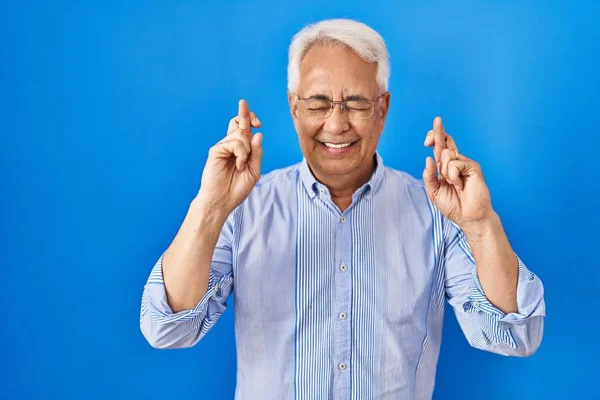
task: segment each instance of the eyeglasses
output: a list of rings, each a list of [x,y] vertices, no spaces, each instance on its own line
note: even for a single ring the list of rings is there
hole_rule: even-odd
[[[370,118],[373,114],[375,105],[379,100],[383,96],[388,92],[379,95],[375,100],[363,99],[353,99],[341,101],[333,101],[319,96],[303,98],[296,95],[297,99],[302,101],[303,105],[300,109],[302,116],[312,119],[327,119],[333,112],[336,105],[340,104],[342,112],[345,112],[350,120],[362,120]]]

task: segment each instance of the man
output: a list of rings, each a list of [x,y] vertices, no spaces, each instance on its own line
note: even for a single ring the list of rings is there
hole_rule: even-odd
[[[238,115],[230,121],[226,137],[209,150],[200,188],[176,237],[152,270],[142,297],[141,330],[152,346],[159,348],[178,348],[196,345],[224,312],[227,299],[233,292],[238,365],[236,399],[424,399],[432,396],[441,337],[444,301],[449,301],[470,344],[476,348],[510,356],[529,356],[540,346],[545,312],[542,283],[516,256],[491,205],[490,195],[478,163],[461,154],[438,116],[423,143],[433,149],[434,159],[427,157],[421,181],[385,166],[376,149],[390,106],[388,52],[380,35],[366,25],[350,20],[327,20],[308,26],[295,36],[290,47],[288,73],[288,101],[304,158],[301,163],[260,176],[262,134],[250,131],[262,124],[243,99],[239,104]]]

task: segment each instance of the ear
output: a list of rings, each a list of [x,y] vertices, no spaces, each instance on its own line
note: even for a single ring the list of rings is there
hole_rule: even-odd
[[[297,103],[295,100],[295,95],[291,92],[288,89],[287,95],[288,93],[288,102],[290,110],[290,112],[295,123],[297,120]]]
[[[380,119],[380,128],[383,132],[383,130],[388,113],[391,99],[391,95],[390,92],[388,92],[382,96],[380,100],[380,108],[381,112]]]
[[[298,105],[297,107],[298,102],[296,100],[295,95],[291,92],[289,91],[287,92],[288,96],[288,102],[291,116],[292,116],[293,123],[296,130],[297,134],[299,134],[299,130],[298,109]]]

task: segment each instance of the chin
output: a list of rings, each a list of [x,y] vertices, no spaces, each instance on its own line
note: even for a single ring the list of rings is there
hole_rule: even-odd
[[[316,167],[323,173],[329,175],[343,175],[351,173],[356,170],[358,162],[355,158],[350,159],[318,159]]]

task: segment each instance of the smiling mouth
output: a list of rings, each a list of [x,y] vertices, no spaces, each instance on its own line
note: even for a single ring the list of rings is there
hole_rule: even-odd
[[[327,142],[318,141],[319,143],[324,145],[329,148],[335,149],[339,149],[351,146],[352,145],[357,142],[359,141],[357,140],[355,141],[347,142],[343,143],[339,143]]]

